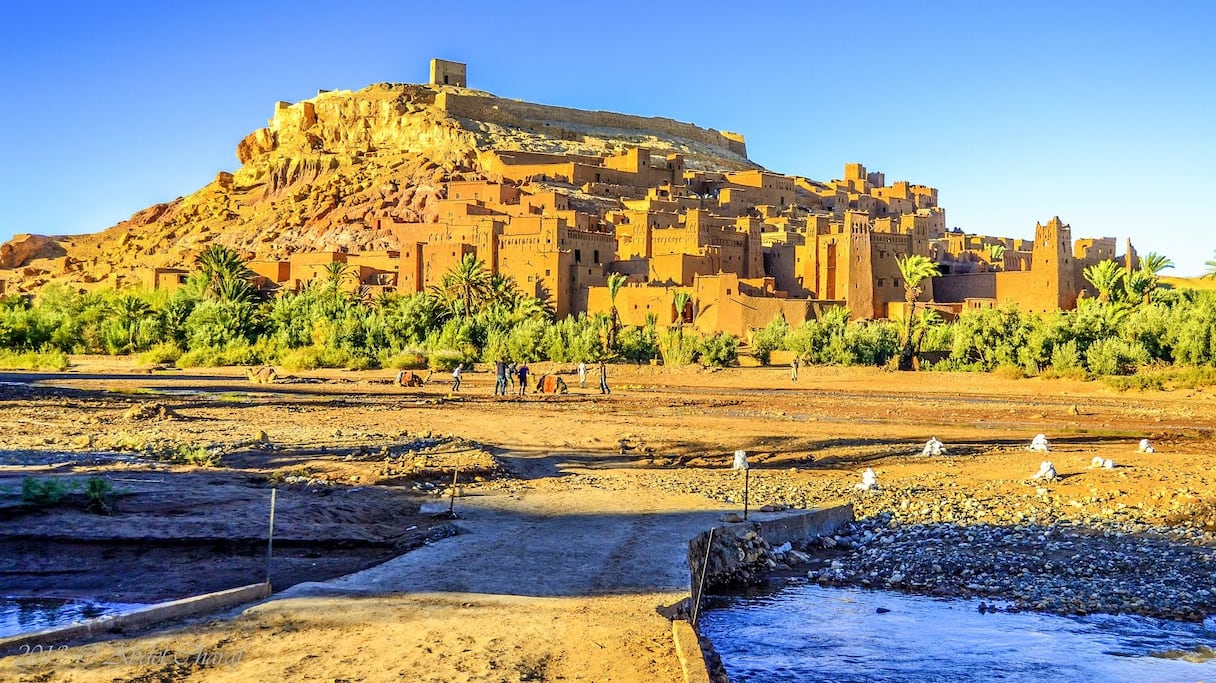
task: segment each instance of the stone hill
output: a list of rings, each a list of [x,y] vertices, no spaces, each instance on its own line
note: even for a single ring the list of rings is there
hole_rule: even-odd
[[[51,281],[77,283],[114,282],[139,268],[188,266],[200,249],[213,242],[234,247],[250,258],[281,258],[293,252],[331,250],[367,251],[398,248],[392,233],[375,228],[383,217],[403,221],[429,221],[447,180],[487,178],[478,157],[489,149],[604,156],[634,145],[684,154],[689,169],[732,170],[760,167],[747,160],[741,137],[674,121],[529,104],[459,87],[380,83],[357,91],[331,91],[294,104],[279,102],[268,125],[241,139],[236,151],[241,167],[234,172],[220,172],[211,183],[189,195],[141,210],[129,219],[99,233],[64,237],[22,235],[0,247],[0,278],[10,291],[29,291]],[[596,199],[571,188],[573,200],[593,203]]]

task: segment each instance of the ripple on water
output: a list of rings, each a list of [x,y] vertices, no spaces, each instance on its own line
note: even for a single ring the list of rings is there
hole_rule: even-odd
[[[822,587],[801,582],[766,596],[725,598],[725,608],[706,610],[700,621],[701,629],[713,642],[733,682],[852,681],[917,681],[1034,680],[1087,683],[1098,681],[1192,681],[1216,678],[1216,661],[1206,661],[1216,643],[1216,632],[1207,625],[1123,615],[1061,616],[1038,613],[978,613],[979,600],[938,599],[881,591]],[[888,613],[876,613],[879,607],[892,610]]]
[[[110,603],[87,600],[73,600],[49,598],[6,597],[0,596],[0,637],[32,632],[69,624],[96,617],[128,611],[144,606],[143,604],[127,603]]]

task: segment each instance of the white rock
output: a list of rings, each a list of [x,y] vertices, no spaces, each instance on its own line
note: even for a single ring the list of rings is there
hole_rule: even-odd
[[[746,451],[738,450],[734,454],[733,469],[738,470],[745,470],[749,468]]]
[[[855,485],[855,488],[861,490],[873,490],[878,488],[877,477],[872,468],[867,468],[862,475],[862,482]]]
[[[1140,441],[1138,449],[1138,452],[1143,453],[1154,453],[1155,449],[1151,445],[1148,439],[1146,438]]]
[[[943,455],[946,451],[942,442],[938,440],[933,436],[925,445],[921,455],[928,456],[938,456]]]
[[[1053,480],[1057,478],[1057,473],[1053,463],[1049,461],[1042,461],[1038,472],[1031,478],[1035,480]]]
[[[1043,434],[1039,434],[1034,437],[1028,450],[1034,452],[1049,452],[1050,449],[1047,437]]]

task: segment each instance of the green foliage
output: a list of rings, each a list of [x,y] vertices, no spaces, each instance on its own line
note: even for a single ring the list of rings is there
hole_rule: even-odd
[[[112,514],[113,510],[112,503],[113,487],[107,480],[97,476],[91,476],[85,481],[84,490],[84,495],[86,502],[86,509],[97,514]]]
[[[176,363],[183,356],[183,351],[173,342],[165,342],[152,347],[138,356],[141,363],[155,365]]]
[[[696,337],[691,335],[686,337],[680,331],[668,331],[658,338],[658,350],[662,358],[664,365],[671,366],[689,365],[695,360],[697,351],[698,341]]]
[[[1076,340],[1071,340],[1054,346],[1051,351],[1050,363],[1052,369],[1057,375],[1067,377],[1084,373],[1081,355],[1077,347]]]
[[[212,451],[204,446],[193,446],[186,444],[181,444],[167,455],[164,459],[170,462],[203,467],[208,467],[217,465],[220,459],[220,454]]]
[[[732,364],[737,360],[738,352],[738,339],[732,335],[725,333],[702,337],[697,343],[696,352],[702,364],[709,366],[726,367]]]
[[[428,364],[428,358],[426,353],[419,349],[406,349],[395,353],[382,357],[380,363],[382,367],[403,370],[418,370],[426,368]]]
[[[620,334],[618,338],[618,350],[621,357],[627,360],[637,363],[643,363],[659,357],[660,353],[658,336],[653,325],[643,327],[626,327]]]
[[[61,371],[67,368],[70,364],[66,354],[58,350],[49,348],[42,351],[16,351],[0,349],[0,368],[9,369],[36,370],[52,370]]]
[[[251,365],[258,364],[261,360],[253,347],[244,342],[240,342],[220,347],[206,347],[194,348],[184,353],[176,362],[176,366],[180,368],[207,367],[216,367],[238,365]]]
[[[767,326],[754,332],[749,345],[752,355],[763,365],[767,365],[770,361],[772,351],[786,349],[787,339],[791,332],[791,328],[783,316],[777,316]]]
[[[39,480],[33,477],[24,477],[22,481],[22,502],[29,505],[53,505],[59,503],[68,489],[57,479],[45,479]]]
[[[1098,375],[1129,375],[1135,372],[1136,368],[1148,361],[1149,353],[1139,344],[1129,343],[1121,339],[1110,337],[1098,341],[1090,345],[1085,355],[1087,365],[1090,371]]]
[[[458,364],[465,363],[468,359],[459,351],[446,349],[441,349],[431,353],[429,360],[429,366],[430,370],[449,372],[453,371]]]

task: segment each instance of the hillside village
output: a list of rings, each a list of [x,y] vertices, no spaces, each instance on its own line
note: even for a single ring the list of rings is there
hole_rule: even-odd
[[[416,200],[425,210],[403,212],[361,210],[355,227],[380,236],[388,248],[368,251],[342,246],[265,255],[248,249],[259,290],[297,291],[326,272],[326,263],[342,262],[355,274],[350,284],[368,294],[426,291],[469,254],[484,262],[491,273],[512,277],[522,291],[546,301],[558,317],[618,309],[623,324],[644,325],[649,315],[663,325],[681,319],[704,331],[722,331],[741,336],[781,315],[793,326],[829,306],[846,306],[854,319],[897,318],[903,313],[905,292],[896,260],[914,254],[933,259],[942,275],[925,284],[921,300],[949,319],[970,308],[994,307],[1009,300],[1028,312],[1070,308],[1087,293],[1083,268],[1111,258],[1129,270],[1138,266],[1131,242],[1118,257],[1115,238],[1073,240],[1070,226],[1055,218],[1035,227],[1033,240],[970,234],[948,229],[936,188],[887,178],[857,163],[846,164],[841,179],[822,181],[768,171],[747,160],[744,136],[670,121],[519,103],[467,90],[464,64],[433,60],[428,104],[468,129],[515,127],[578,142],[597,132],[655,129],[682,141],[681,151],[646,144],[642,135],[598,152],[477,147],[474,157],[444,173],[430,199]],[[118,287],[135,283],[154,289],[172,289],[185,284],[191,251],[182,248],[178,264],[140,265],[100,278],[79,278],[77,287]],[[307,134],[318,125],[318,104],[279,104],[270,128],[249,135],[238,151],[244,161],[256,159],[259,145],[270,149],[289,127]],[[29,264],[46,246],[25,235],[0,248],[0,286],[22,292],[43,273]],[[606,285],[610,272],[629,277],[614,300]],[[691,295],[685,311],[674,311],[674,292]],[[64,274],[72,270],[73,258],[61,257]]]

